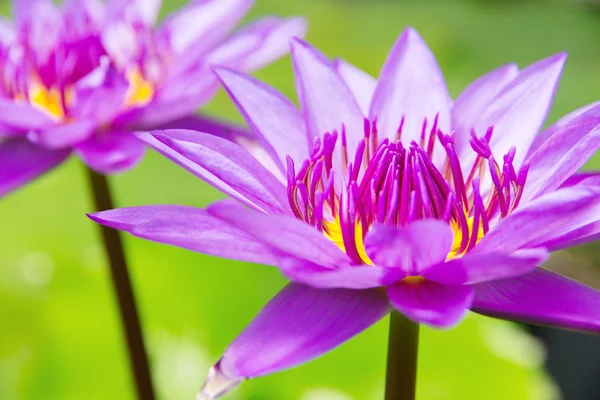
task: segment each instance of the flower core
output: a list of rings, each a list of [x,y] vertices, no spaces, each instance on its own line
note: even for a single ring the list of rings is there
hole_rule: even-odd
[[[352,160],[349,156],[344,125],[339,133],[335,130],[315,139],[311,155],[297,169],[289,156],[287,163],[288,199],[295,216],[318,229],[358,263],[373,264],[366,253],[363,241],[371,226],[378,224],[400,227],[419,219],[437,219],[448,223],[455,232],[453,247],[447,258],[459,257],[473,248],[490,229],[490,224],[508,215],[518,205],[530,165],[524,164],[517,173],[513,164],[516,148],[511,148],[500,164],[494,159],[489,144],[494,130],[491,126],[481,138],[471,131],[470,147],[476,154],[475,163],[466,171],[462,170],[468,165],[461,165],[452,136],[439,131],[437,115],[430,127],[426,118],[423,124],[420,143],[413,141],[407,146],[402,143],[403,118],[394,140],[379,138],[376,121],[364,120],[364,136],[358,144]],[[492,188],[484,191],[485,199],[480,188],[482,179],[488,179]],[[342,145],[336,146],[340,137]]]

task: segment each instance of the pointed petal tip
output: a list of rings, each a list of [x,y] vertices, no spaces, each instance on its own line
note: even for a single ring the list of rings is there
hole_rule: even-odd
[[[124,225],[120,224],[117,220],[114,219],[114,215],[115,210],[105,210],[103,211],[99,211],[91,213],[86,213],[87,217],[94,222],[104,226],[117,229],[121,229]],[[111,214],[113,217],[111,220]]]
[[[498,71],[503,71],[498,73],[503,74],[514,73],[515,75],[519,72],[519,68],[517,64],[513,62],[504,65],[499,68],[498,67]]]
[[[196,400],[216,400],[229,393],[242,383],[242,379],[232,379],[225,376],[219,366],[220,362],[210,368],[207,378],[201,390],[196,396]]]
[[[567,59],[568,54],[565,52],[560,52],[545,58],[531,65],[537,65],[539,68],[556,69],[560,72],[564,66]]]
[[[101,219],[99,216],[99,214],[102,212],[95,212],[93,213],[86,213],[85,215],[90,219],[95,222],[96,222],[100,223]]]
[[[107,210],[90,213],[85,214],[89,219],[98,224],[106,227],[121,230],[127,231],[131,226],[119,220],[119,208],[114,210]]]
[[[325,56],[322,52],[303,39],[298,37],[293,37],[290,41],[290,51],[292,59],[296,61],[301,58],[312,58],[324,64],[328,65],[332,65],[331,60]]]
[[[419,38],[420,38],[420,34],[418,32],[415,28],[411,26],[408,26],[402,31],[401,36],[412,37],[410,36],[415,36]]]
[[[297,47],[310,47],[310,43],[309,45],[308,42],[302,38],[295,36],[290,39],[290,45],[292,48]]]
[[[225,66],[216,65],[210,67],[213,72],[217,77],[222,84],[227,88],[231,85],[234,79],[242,79],[248,81],[257,80],[250,75],[245,73]]]
[[[416,42],[425,43],[424,39],[422,37],[416,29],[410,26],[409,26],[404,29],[400,35],[397,40],[397,42],[411,42],[415,43]]]
[[[295,16],[293,17],[287,18],[282,21],[284,24],[293,25],[293,33],[290,40],[291,41],[295,39],[302,40],[305,36],[308,30],[308,21],[306,18],[299,16]]]

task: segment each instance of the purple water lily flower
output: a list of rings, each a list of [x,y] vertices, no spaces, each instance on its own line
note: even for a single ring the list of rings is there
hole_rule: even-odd
[[[292,56],[301,111],[275,90],[246,75],[221,67],[215,71],[263,146],[259,160],[234,143],[221,138],[186,130],[164,130],[140,135],[155,149],[233,198],[216,203],[204,209],[173,205],[124,208],[89,215],[97,222],[144,238],[220,257],[276,266],[293,281],[271,300],[211,370],[201,396],[216,399],[244,379],[276,372],[318,357],[375,323],[394,308],[415,322],[441,328],[453,327],[470,311],[495,317],[600,333],[600,292],[541,267],[549,252],[596,239],[600,233],[600,174],[576,172],[600,146],[600,105],[593,104],[566,116],[537,136],[551,104],[566,56],[557,54],[521,70],[511,63],[474,80],[453,102],[433,54],[415,31],[408,28],[398,39],[377,80],[341,60],[332,62],[301,39],[292,41]]]
[[[100,0],[66,0],[59,8],[50,0],[14,0],[14,22],[0,20],[0,197],[60,163],[74,151],[89,167],[103,173],[114,173],[131,167],[143,156],[144,144],[131,132],[170,126],[189,126],[191,118],[193,127],[216,134],[233,135],[224,127],[214,126],[213,121],[189,116],[212,97],[218,86],[218,81],[210,69],[212,64],[225,65],[246,71],[253,70],[287,53],[290,36],[304,35],[305,23],[301,18],[282,19],[268,16],[232,34],[230,32],[251,7],[253,0],[193,0],[184,8],[169,16],[159,25],[155,27],[161,0],[110,0],[105,4]]]

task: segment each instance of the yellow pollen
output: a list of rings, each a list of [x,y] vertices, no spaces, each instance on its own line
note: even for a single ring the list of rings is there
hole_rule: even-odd
[[[457,258],[462,256],[463,254],[458,252],[461,246],[463,236],[463,232],[456,221],[451,221],[451,226],[454,231],[454,239],[452,249],[448,255],[447,259]],[[469,237],[473,236],[473,217],[467,217],[467,223],[469,231]],[[476,243],[478,243],[484,236],[483,224],[480,224],[477,235]]]
[[[40,83],[35,83],[30,86],[28,94],[29,100],[32,106],[46,113],[57,120],[61,120],[65,118],[65,112],[62,102],[61,91],[54,87],[49,89]],[[72,88],[68,88],[65,91],[65,102],[67,105],[72,104],[74,97],[74,92]],[[19,100],[22,96],[18,96],[14,97]]]
[[[155,90],[153,85],[147,80],[144,77],[141,73],[138,68],[134,68],[127,71],[127,78],[129,82],[129,88],[126,94],[125,107],[136,107],[146,105],[153,98]]]
[[[346,252],[341,229],[340,221],[337,215],[334,221],[325,221],[324,235],[339,247],[342,251]],[[374,265],[374,264],[367,254],[364,244],[363,237],[362,223],[358,222],[355,225],[355,242],[357,250],[361,260],[366,264],[370,265]]]
[[[416,285],[425,281],[425,278],[421,276],[408,276],[404,278],[403,277],[402,282],[409,284]]]

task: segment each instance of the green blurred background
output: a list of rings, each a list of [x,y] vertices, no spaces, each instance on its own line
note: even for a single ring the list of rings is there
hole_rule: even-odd
[[[121,329],[96,226],[83,215],[92,208],[82,164],[76,158],[0,202],[0,400],[134,399]],[[340,56],[376,76],[400,30],[409,24],[417,29],[435,52],[453,95],[475,78],[500,64],[513,61],[522,66],[562,50],[570,53],[549,121],[600,97],[600,13],[589,3],[573,1],[377,0],[258,0],[248,19],[267,14],[305,15],[311,23],[307,39],[330,56]],[[161,399],[193,399],[211,363],[285,282],[275,268],[221,260],[127,236],[126,245],[151,356],[155,381]],[[527,399],[548,400],[560,398],[556,387],[543,371],[544,350],[540,343],[513,324],[473,315],[451,332],[422,329],[418,389],[418,399]],[[388,321],[384,320],[358,337],[316,361],[291,370],[244,383],[230,399],[373,400],[382,398]],[[118,206],[166,203],[205,206],[223,195],[150,150],[139,168],[112,178]],[[554,257],[553,264],[593,285],[597,280],[595,270],[589,267],[596,254],[593,245]],[[287,57],[256,74],[293,98],[294,88],[290,61]],[[240,122],[241,118],[222,91],[204,112]],[[162,15],[184,4],[184,0],[166,1]],[[598,157],[587,166],[598,167]],[[3,12],[8,12],[9,5],[3,1]]]

